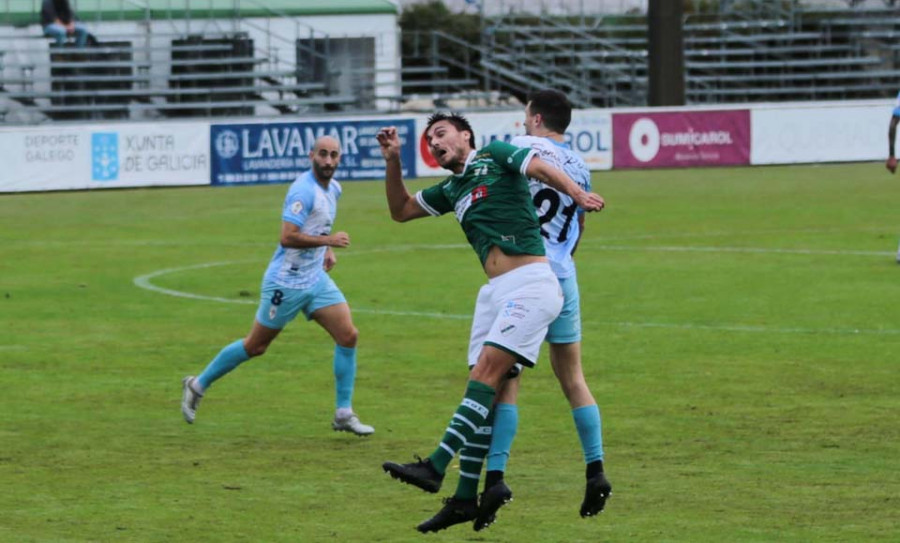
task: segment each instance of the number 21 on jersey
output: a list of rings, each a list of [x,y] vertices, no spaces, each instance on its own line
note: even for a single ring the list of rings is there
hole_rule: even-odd
[[[533,200],[538,216],[542,236],[549,239],[553,233],[548,230],[547,225],[560,213],[564,218],[564,222],[559,232],[556,236],[556,242],[563,243],[567,240],[569,227],[578,207],[575,202],[560,209],[562,201],[558,192],[550,188],[543,188],[533,195]],[[550,203],[546,207],[545,203]]]

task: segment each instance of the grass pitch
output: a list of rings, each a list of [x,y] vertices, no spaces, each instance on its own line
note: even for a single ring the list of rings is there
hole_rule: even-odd
[[[606,461],[615,492],[603,516],[585,521],[577,513],[583,489],[583,463],[571,416],[546,359],[524,377],[520,411],[521,423],[507,477],[516,497],[490,529],[476,534],[466,525],[423,537],[413,527],[439,509],[440,498],[397,483],[380,471],[382,460],[405,461],[430,452],[462,395],[470,311],[484,278],[453,217],[398,224],[390,222],[380,182],[345,183],[336,228],[349,232],[353,246],[341,252],[333,276],[350,302],[361,334],[355,408],[377,431],[369,440],[330,431],[333,409],[332,344],[323,330],[300,319],[287,328],[265,356],[247,363],[211,388],[192,427],[183,422],[179,410],[181,377],[199,372],[223,345],[246,334],[252,321],[262,273],[277,242],[285,185],[0,195],[0,542],[171,541],[325,542],[484,541],[510,542],[885,541],[895,538],[900,481],[897,356],[900,345],[900,268],[895,261],[900,184],[877,164],[597,173],[593,183],[608,200],[608,210],[591,216],[577,256],[583,308],[585,371],[603,412]],[[451,495],[457,477],[452,467],[441,495]]]

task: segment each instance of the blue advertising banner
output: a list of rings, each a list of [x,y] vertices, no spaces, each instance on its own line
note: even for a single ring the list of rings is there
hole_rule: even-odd
[[[211,126],[210,140],[211,162],[211,181],[213,185],[288,182],[311,168],[309,154],[317,137],[332,136],[340,142],[342,154],[340,164],[333,177],[339,181],[384,178],[385,165],[375,134],[385,126],[396,126],[402,143],[401,152],[404,178],[416,178],[415,127],[413,119],[390,119],[386,120],[359,120],[249,124],[215,124]]]

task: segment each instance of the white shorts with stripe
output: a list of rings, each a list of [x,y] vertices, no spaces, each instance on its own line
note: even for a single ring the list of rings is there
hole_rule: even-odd
[[[468,363],[470,368],[476,364],[484,344],[495,346],[516,356],[517,362],[532,368],[537,361],[541,345],[546,335],[548,327],[559,315],[563,304],[563,295],[559,282],[548,263],[540,262],[525,265],[491,279],[479,291],[472,323],[468,356]]]

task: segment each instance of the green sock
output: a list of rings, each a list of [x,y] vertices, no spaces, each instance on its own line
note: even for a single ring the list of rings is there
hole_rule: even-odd
[[[460,451],[460,476],[454,497],[465,500],[476,499],[481,471],[491,444],[494,413],[492,410],[483,426],[479,427],[475,434]]]
[[[466,443],[472,439],[479,427],[485,426],[485,421],[491,412],[491,408],[496,393],[495,389],[485,384],[475,381],[469,381],[463,399],[452,418],[438,447],[429,457],[432,464],[439,473],[444,474],[447,466],[455,455]]]

